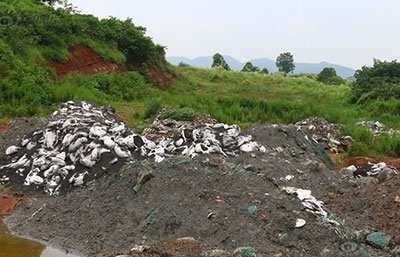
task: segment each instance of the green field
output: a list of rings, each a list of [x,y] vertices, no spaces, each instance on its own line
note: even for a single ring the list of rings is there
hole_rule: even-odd
[[[80,75],[72,75],[57,83],[55,87],[55,102],[59,103],[69,100],[90,100],[104,105],[112,103],[130,126],[140,128],[147,125],[145,120],[163,106],[168,106],[176,108],[185,108],[183,112],[189,108],[197,113],[206,113],[216,118],[221,122],[231,124],[238,124],[244,129],[258,124],[269,123],[294,123],[307,117],[316,116],[323,117],[331,122],[347,125],[343,132],[350,135],[356,139],[356,143],[349,151],[350,155],[365,155],[380,157],[384,155],[395,156],[400,155],[400,138],[389,137],[373,138],[372,134],[361,128],[356,127],[355,123],[361,119],[378,120],[395,129],[400,129],[399,109],[400,101],[394,99],[387,101],[376,100],[364,105],[349,102],[352,95],[350,85],[337,86],[323,84],[315,80],[317,76],[308,74],[291,76],[285,76],[278,74],[263,74],[226,71],[222,69],[206,69],[169,67],[175,74],[176,78],[168,89],[164,89],[146,80],[135,72],[107,74],[101,74],[91,77]],[[48,113],[56,108],[56,104],[49,108]]]

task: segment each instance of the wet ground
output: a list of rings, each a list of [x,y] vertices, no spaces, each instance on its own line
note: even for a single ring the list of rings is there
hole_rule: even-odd
[[[4,223],[0,219],[0,257],[79,257],[71,254],[66,254],[59,250],[49,247],[47,247],[39,242],[33,241],[15,236],[10,233]]]
[[[9,256],[18,257],[39,257],[45,248],[45,246],[39,243],[32,241],[16,237],[10,234],[5,226],[1,220],[0,222],[0,257],[11,257]]]
[[[68,255],[58,250],[44,245],[38,242],[22,238],[11,234],[3,222],[1,218],[12,213],[14,210],[16,208],[23,203],[23,198],[22,194],[0,193],[0,257],[78,257],[74,255]]]

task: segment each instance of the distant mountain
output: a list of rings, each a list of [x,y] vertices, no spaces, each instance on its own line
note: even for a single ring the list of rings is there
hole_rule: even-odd
[[[330,67],[334,68],[339,76],[346,78],[353,76],[356,71],[352,69],[344,66],[323,62],[319,63],[295,63],[296,67],[294,72],[295,74],[304,73],[312,73],[317,74],[326,67]],[[196,67],[207,68],[211,67],[213,59],[212,56],[207,56],[203,57],[198,57],[194,59],[190,59],[185,57],[167,57],[167,60],[172,64],[177,65],[181,62],[191,65]],[[278,70],[276,66],[274,61],[267,58],[260,58],[256,59],[250,60],[251,63],[261,69],[266,68],[271,72],[277,72]],[[230,56],[224,55],[224,59],[230,66],[234,70],[238,71],[242,69],[245,64]]]

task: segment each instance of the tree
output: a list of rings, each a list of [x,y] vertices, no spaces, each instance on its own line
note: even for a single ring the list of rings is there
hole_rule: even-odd
[[[221,54],[217,53],[213,56],[213,63],[211,67],[213,68],[220,67],[224,68],[226,70],[231,70],[229,65],[228,65]]]
[[[181,61],[180,63],[179,61],[178,67],[184,68],[191,67],[190,65]]]
[[[286,53],[282,53],[277,57],[276,62],[276,66],[277,66],[279,71],[285,73],[283,74],[287,74],[294,71],[295,67],[293,56],[290,52],[284,52]]]
[[[267,68],[263,68],[259,73],[264,74],[269,74],[269,70]]]
[[[247,62],[242,69],[241,72],[258,72],[261,70],[256,66],[254,66],[251,62]]]
[[[321,82],[325,82],[326,81],[330,78],[336,76],[337,76],[336,70],[335,69],[330,67],[325,67],[318,75],[317,80]]]
[[[344,83],[344,79],[337,75],[335,69],[330,67],[325,67],[318,75],[317,80],[325,84],[339,85]]]
[[[355,76],[354,74],[355,80],[351,85],[353,96],[352,100],[355,102],[364,103],[376,99],[380,99],[387,100],[391,98],[400,98],[400,63],[395,60],[391,62],[376,60],[378,59],[374,59],[374,63],[373,67],[362,66],[362,69],[356,71]]]

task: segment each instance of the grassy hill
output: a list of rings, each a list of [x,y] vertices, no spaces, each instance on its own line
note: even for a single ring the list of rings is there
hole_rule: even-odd
[[[105,99],[122,100],[121,95],[132,95],[130,86],[126,86],[117,92],[112,88],[99,88],[95,85],[86,85],[84,89],[80,89],[71,96],[68,90],[73,86],[57,82],[54,71],[45,65],[50,61],[65,62],[70,54],[69,49],[75,44],[80,44],[91,48],[97,52],[104,60],[113,62],[123,67],[129,72],[121,77],[114,75],[116,80],[123,80],[127,77],[140,83],[144,83],[147,72],[142,63],[159,62],[164,59],[164,47],[153,43],[152,39],[145,35],[145,28],[135,26],[130,19],[123,21],[113,18],[100,20],[94,16],[77,14],[73,9],[52,8],[35,0],[5,0],[0,2],[0,14],[3,18],[0,30],[0,115],[10,117],[43,114],[60,102],[71,97],[77,97],[80,93],[91,99]]]
[[[338,86],[326,85],[317,81],[317,76],[312,74],[285,76],[276,73],[270,75],[229,71],[219,69],[177,68],[166,63],[164,57],[164,47],[155,44],[145,33],[145,28],[135,26],[131,20],[122,21],[114,18],[100,20],[90,15],[82,15],[69,9],[56,9],[33,0],[6,0],[0,2],[0,9],[4,16],[9,17],[9,23],[0,25],[0,118],[7,119],[25,116],[41,116],[48,115],[62,102],[70,100],[88,100],[105,105],[110,104],[116,106],[117,112],[132,126],[138,128],[148,126],[145,120],[155,114],[158,109],[168,105],[176,108],[177,115],[186,118],[197,112],[209,114],[224,123],[237,123],[244,128],[263,123],[293,123],[311,116],[325,117],[328,121],[346,125],[345,133],[350,135],[356,139],[356,143],[349,151],[350,155],[390,156],[400,155],[400,137],[384,137],[376,139],[364,129],[355,127],[355,122],[361,119],[378,120],[393,128],[400,129],[400,101],[395,98],[387,99],[375,98],[359,104],[352,101],[353,93],[349,83]],[[61,80],[57,80],[55,72],[46,65],[53,60],[62,63],[67,61],[71,54],[70,49],[75,43],[94,49],[105,60],[117,64],[122,69],[108,74],[102,73],[90,76],[74,73],[67,75]],[[175,79],[169,87],[160,87],[151,78],[155,66],[158,73],[174,73]]]

